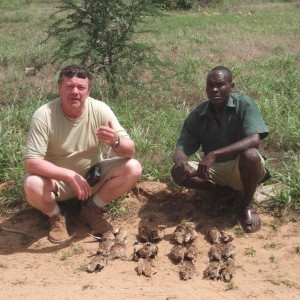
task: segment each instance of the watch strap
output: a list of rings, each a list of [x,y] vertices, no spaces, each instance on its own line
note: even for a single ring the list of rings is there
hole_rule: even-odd
[[[117,148],[120,144],[120,138],[121,137],[117,136],[117,139],[115,143],[114,144],[113,146],[112,144],[112,148]]]

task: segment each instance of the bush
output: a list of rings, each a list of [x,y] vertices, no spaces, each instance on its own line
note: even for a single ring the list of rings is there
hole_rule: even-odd
[[[152,1],[156,4],[157,4],[166,9],[189,9],[193,7],[193,5],[197,3],[199,1],[195,0],[156,0]]]
[[[167,9],[181,9],[186,10],[190,9],[196,5],[204,7],[205,6],[219,6],[224,4],[225,0],[197,0],[199,1],[195,0],[153,0],[154,3],[160,5],[162,8]]]
[[[124,81],[133,74],[138,77],[134,66],[140,66],[146,62],[152,62],[156,60],[155,49],[148,43],[137,39],[136,35],[143,33],[137,30],[138,25],[146,20],[150,16],[157,16],[161,13],[159,6],[150,1],[146,0],[121,1],[117,0],[104,1],[84,0],[80,1],[66,0],[62,0],[57,10],[52,17],[55,21],[49,28],[47,40],[53,37],[57,39],[60,45],[53,58],[53,61],[76,61],[90,69],[93,72],[102,76],[104,80],[110,87],[113,96],[118,95],[117,87],[118,81]]]

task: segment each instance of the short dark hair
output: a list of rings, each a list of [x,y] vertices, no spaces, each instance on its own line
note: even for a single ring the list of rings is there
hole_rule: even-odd
[[[228,79],[232,84],[233,78],[231,70],[224,66],[217,66],[215,67],[209,72],[207,76],[213,72],[218,71],[220,71],[227,74],[228,78]]]
[[[71,78],[75,76],[79,78],[88,78],[90,83],[91,83],[92,77],[88,70],[84,67],[77,65],[70,65],[62,69],[59,75],[58,82],[58,84],[61,84],[62,80],[63,77],[67,77]]]

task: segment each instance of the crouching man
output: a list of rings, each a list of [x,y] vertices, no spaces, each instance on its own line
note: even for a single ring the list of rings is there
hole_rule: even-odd
[[[241,224],[246,232],[254,232],[260,229],[261,221],[259,216],[253,205],[253,198],[258,183],[262,182],[268,176],[263,158],[258,151],[261,140],[268,135],[268,129],[255,103],[250,97],[232,93],[234,85],[231,72],[227,67],[219,66],[212,69],[208,74],[206,80],[206,91],[208,99],[194,109],[184,122],[181,133],[176,145],[176,149],[173,158],[172,177],[178,185],[194,189],[214,190],[218,195],[213,209],[217,212],[224,203],[234,201],[238,190],[243,193],[243,200],[240,215]],[[197,162],[188,161],[188,157],[198,151],[201,146],[205,156]]]
[[[125,130],[119,123],[114,113],[105,103],[94,99],[89,96],[91,88],[91,75],[87,69],[76,65],[71,65],[60,71],[58,82],[58,89],[60,97],[38,108],[33,115],[28,136],[25,157],[25,165],[26,173],[24,183],[26,198],[29,204],[43,213],[49,216],[50,224],[49,240],[53,243],[62,243],[69,238],[65,217],[58,204],[61,201],[77,198],[82,202],[80,216],[81,221],[90,226],[93,233],[103,233],[111,229],[111,225],[105,221],[101,213],[101,208],[130,190],[140,178],[142,170],[140,163],[133,158],[135,154],[135,145]],[[100,170],[101,178],[92,184],[87,181],[86,175],[95,164]],[[106,159],[102,159],[102,150],[110,146],[117,157]]]

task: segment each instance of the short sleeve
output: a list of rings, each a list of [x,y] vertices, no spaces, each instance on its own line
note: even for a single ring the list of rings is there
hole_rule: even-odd
[[[201,143],[200,139],[199,132],[197,132],[198,125],[198,115],[197,110],[193,110],[189,115],[184,122],[179,138],[177,141],[176,146],[176,150],[178,150],[182,151],[188,156],[189,156],[195,153],[199,148]]]
[[[27,139],[26,149],[25,154],[25,158],[39,158],[43,159],[45,156],[47,151],[48,141],[48,132],[46,124],[42,121],[34,116],[32,119]]]
[[[269,130],[265,123],[261,114],[255,102],[249,97],[245,97],[244,100],[245,98],[241,111],[241,121],[243,128],[243,135],[246,136],[257,133],[259,134],[261,139],[262,139],[268,136],[269,132]]]

